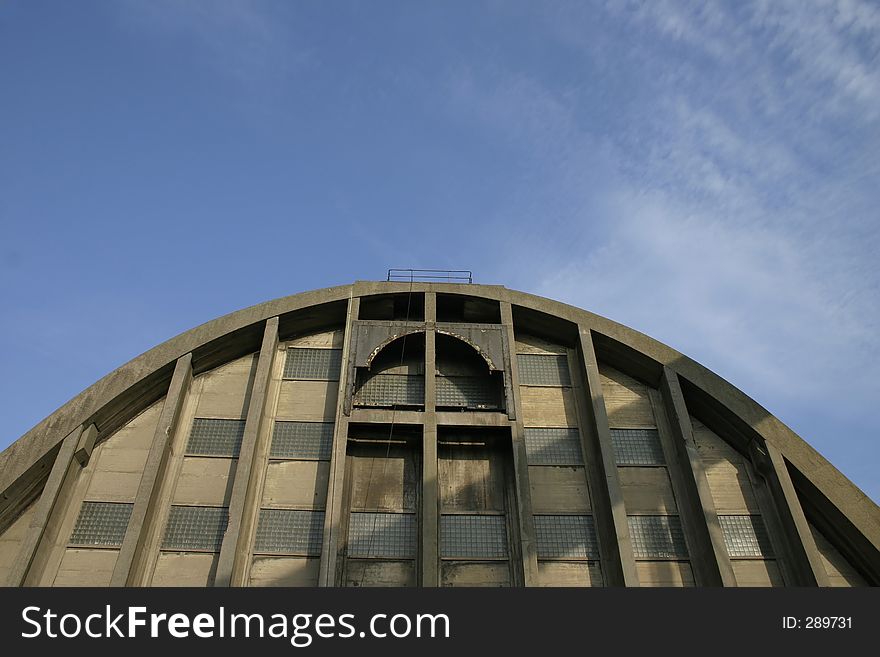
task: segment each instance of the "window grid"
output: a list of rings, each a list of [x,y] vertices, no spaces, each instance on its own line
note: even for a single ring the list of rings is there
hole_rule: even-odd
[[[611,436],[613,449],[617,465],[664,465],[665,461],[657,429],[645,429],[641,428],[629,429],[611,428]]]
[[[351,557],[372,558],[415,558],[417,549],[416,522],[415,514],[405,513],[356,512],[350,514],[347,555]]]
[[[270,451],[270,458],[285,458],[309,460],[329,460],[331,455],[334,429],[334,423],[310,422],[276,421],[274,425],[272,441]]]
[[[651,559],[655,558],[664,559],[688,558],[688,553],[680,520],[678,516],[628,516],[628,523],[634,556],[638,559]]]
[[[254,549],[255,553],[278,553],[311,556],[320,556],[324,521],[324,511],[276,509],[260,509]]]
[[[419,406],[424,404],[424,377],[419,375],[376,374],[363,379],[355,395],[355,403],[364,406],[392,406],[396,405]]]
[[[563,355],[517,354],[520,385],[557,386],[571,386],[571,380],[567,356]]]
[[[245,428],[245,421],[238,419],[221,419],[195,418],[191,430],[186,449],[186,455],[238,457]]]
[[[534,515],[537,543],[537,557],[544,559],[586,559],[595,560],[599,558],[598,545],[593,517],[588,515]]]
[[[82,506],[69,542],[73,545],[90,545],[110,547],[118,547],[122,544],[128,525],[133,506],[129,503],[101,502],[84,502]]]
[[[485,559],[508,558],[506,520],[504,516],[455,514],[457,515],[441,515],[440,532],[440,540],[441,558],[474,558]]]
[[[503,407],[500,397],[500,391],[492,378],[479,376],[436,376],[436,405],[440,406],[488,409],[499,409]]]
[[[727,549],[730,557],[773,557],[773,552],[769,537],[762,519],[760,515],[720,515],[719,520]]]
[[[228,509],[224,507],[172,506],[170,512],[162,545],[162,549],[171,550],[187,550],[216,552],[220,551],[228,520]]]
[[[583,461],[579,430],[575,428],[534,428],[526,427],[524,433],[527,461],[531,465],[582,465]]]
[[[341,349],[326,349],[290,347],[287,352],[283,376],[284,379],[319,380],[332,381],[339,380],[341,369]]]

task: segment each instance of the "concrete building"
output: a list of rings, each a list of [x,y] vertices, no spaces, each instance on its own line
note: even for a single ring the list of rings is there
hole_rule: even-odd
[[[859,586],[880,584],[880,508],[804,441],[745,394],[684,355],[620,324],[564,304],[495,286],[443,283],[359,282],[270,301],[206,323],[166,342],[110,373],[29,431],[0,455],[0,581],[9,585],[376,586]]]

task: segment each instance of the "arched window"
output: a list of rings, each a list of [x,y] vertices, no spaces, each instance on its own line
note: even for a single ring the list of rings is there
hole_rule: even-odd
[[[424,384],[425,338],[424,333],[416,332],[399,337],[383,347],[371,360],[369,368],[358,368],[354,399],[355,406],[364,407],[424,407]]]
[[[504,385],[502,372],[491,371],[487,362],[475,348],[460,338],[450,335],[438,333],[436,337],[436,405],[438,409],[485,410],[504,410]]]

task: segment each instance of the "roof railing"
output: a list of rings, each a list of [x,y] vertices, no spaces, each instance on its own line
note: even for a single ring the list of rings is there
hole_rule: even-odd
[[[410,269],[389,269],[386,281],[431,282],[464,283],[473,284],[473,275],[471,271],[465,270]]]

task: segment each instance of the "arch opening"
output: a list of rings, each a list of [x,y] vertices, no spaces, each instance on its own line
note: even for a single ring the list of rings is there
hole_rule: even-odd
[[[438,332],[436,339],[436,405],[439,410],[474,410],[503,411],[505,406],[503,372],[491,370],[491,361],[480,351],[468,342],[458,336]]]
[[[402,408],[415,409],[424,408],[425,336],[423,332],[414,332],[395,338],[373,354],[369,361],[369,367],[356,367],[355,388],[353,402],[356,407],[373,408]]]

